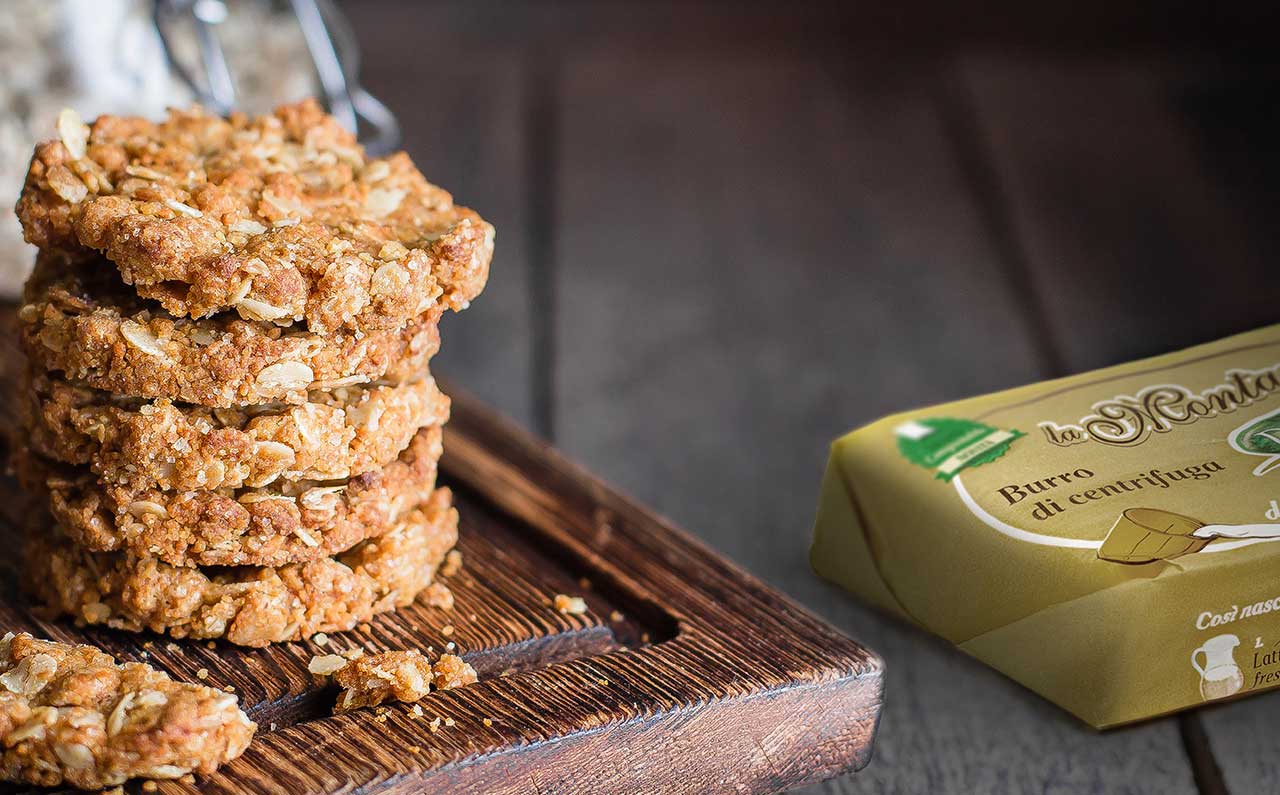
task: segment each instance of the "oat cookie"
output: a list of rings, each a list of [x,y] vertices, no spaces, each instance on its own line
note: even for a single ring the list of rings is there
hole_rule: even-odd
[[[431,494],[435,487],[436,465],[442,451],[440,426],[432,426],[419,432],[398,460],[387,466],[341,482],[283,481],[258,489],[175,492],[102,485],[94,475],[69,467],[48,464],[33,455],[17,470],[22,484],[35,496],[47,495],[49,512],[71,540],[93,552],[124,551],[140,556],[155,557],[173,566],[280,565],[309,561],[337,554],[364,540],[381,535],[402,522],[405,515]]]
[[[174,779],[190,773],[207,774],[244,752],[257,726],[238,708],[236,696],[208,687],[177,682],[143,663],[118,663],[110,656],[90,646],[62,644],[13,633],[0,637],[0,780],[50,787],[67,785],[88,790],[116,786],[131,778]]]
[[[365,707],[376,706],[391,700],[409,703],[419,701],[433,689],[440,690],[471,684],[477,681],[476,671],[458,656],[444,653],[434,665],[429,658],[417,650],[406,650],[364,655],[343,663],[333,674],[333,680],[342,690],[335,705],[335,712],[342,713]]]
[[[266,323],[221,317],[199,321],[172,318],[136,296],[102,260],[74,264],[43,252],[29,281],[18,313],[21,344],[36,369],[63,373],[66,379],[107,391],[149,398],[162,398],[215,407],[259,404],[273,401],[306,402],[308,392],[380,380],[396,382],[419,378],[439,346],[438,312],[430,312],[397,331],[343,332],[325,336]]]
[[[17,209],[27,239],[39,246],[79,255],[87,248],[103,252],[142,296],[158,300],[172,315],[198,317],[233,308],[245,319],[289,323],[303,320],[311,331],[395,329],[433,307],[464,308],[483,290],[493,250],[493,228],[471,210],[454,205],[449,193],[427,182],[405,153],[369,160],[353,137],[311,99],[253,119],[237,113],[226,119],[199,110],[173,111],[163,122],[103,115],[88,128],[71,118],[62,119],[60,138],[37,146]]]
[[[400,525],[379,538],[366,541],[340,556],[274,568],[250,567],[204,569],[174,567],[155,558],[140,558],[126,553],[98,553],[87,551],[51,533],[33,535],[27,550],[26,586],[37,599],[54,609],[87,622],[125,630],[164,632],[175,638],[224,638],[234,644],[256,647],[348,630],[379,613],[408,605],[429,584],[445,555],[457,540],[457,518],[448,489],[439,489],[420,507],[411,511]]]
[[[262,487],[279,480],[339,480],[376,470],[396,460],[420,428],[445,423],[450,403],[430,377],[398,385],[362,385],[309,393],[307,403],[219,409],[176,405],[165,399],[151,401],[125,397],[69,383],[57,377],[39,373],[32,375],[23,390],[23,412],[31,449],[45,458],[88,467],[105,483],[139,489],[185,490]]]

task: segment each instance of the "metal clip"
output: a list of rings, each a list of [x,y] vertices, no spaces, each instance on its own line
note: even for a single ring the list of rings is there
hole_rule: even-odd
[[[395,116],[385,105],[358,84],[359,52],[355,37],[347,21],[330,0],[289,0],[312,61],[327,109],[342,125],[356,134],[369,152],[374,156],[386,154],[400,146],[400,130]],[[205,106],[225,115],[237,106],[236,91],[230,68],[215,29],[230,13],[224,0],[155,0],[154,19],[169,66]],[[201,81],[175,54],[173,26],[188,21],[194,29],[204,77]]]

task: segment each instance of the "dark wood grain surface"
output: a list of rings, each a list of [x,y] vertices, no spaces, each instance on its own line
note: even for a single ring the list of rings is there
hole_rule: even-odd
[[[1101,735],[943,644],[869,610],[812,577],[804,557],[826,445],[840,433],[891,410],[965,396],[1171,349],[1280,319],[1272,276],[1280,179],[1280,127],[1271,68],[1259,68],[1263,6],[1236,7],[1234,19],[1142,5],[1087,3],[1060,14],[1020,4],[983,15],[912,3],[883,12],[848,4],[656,4],[401,4],[367,1],[350,6],[366,51],[366,83],[406,118],[407,148],[464,200],[486,211],[501,230],[493,287],[509,291],[496,326],[472,312],[450,321],[448,333],[468,355],[442,357],[447,372],[751,570],[882,652],[889,663],[886,710],[873,762],[857,775],[803,792],[1263,792],[1280,790],[1275,694]],[[478,90],[458,106],[433,104],[469,75]],[[414,54],[429,34],[435,58]],[[444,147],[459,147],[470,159],[461,164]]]

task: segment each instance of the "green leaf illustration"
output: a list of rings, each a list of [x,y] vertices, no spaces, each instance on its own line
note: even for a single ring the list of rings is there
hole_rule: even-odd
[[[1241,450],[1261,455],[1280,455],[1280,412],[1261,418],[1256,422],[1240,431],[1235,439]]]

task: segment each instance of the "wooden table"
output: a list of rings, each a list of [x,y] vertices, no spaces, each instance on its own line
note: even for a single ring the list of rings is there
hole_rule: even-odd
[[[584,463],[885,655],[889,668],[887,704],[873,763],[862,773],[805,792],[1260,792],[1280,790],[1280,693],[1102,734],[925,634],[879,615],[811,575],[805,554],[826,445],[843,431],[895,409],[953,399],[1181,347],[1280,320],[1276,288],[1280,127],[1273,70],[1245,69],[1200,50],[1183,52],[1188,19],[1173,18],[1171,39],[1106,52],[1080,45],[1081,29],[1028,22],[1033,48],[1018,48],[978,24],[961,46],[876,36],[833,7],[806,6],[781,21],[755,6],[719,17],[715,9],[449,4],[430,6],[365,1],[349,8],[365,47],[364,82],[399,113],[409,149],[427,173],[497,223],[498,254],[490,289],[468,314],[449,320],[440,369]]]

